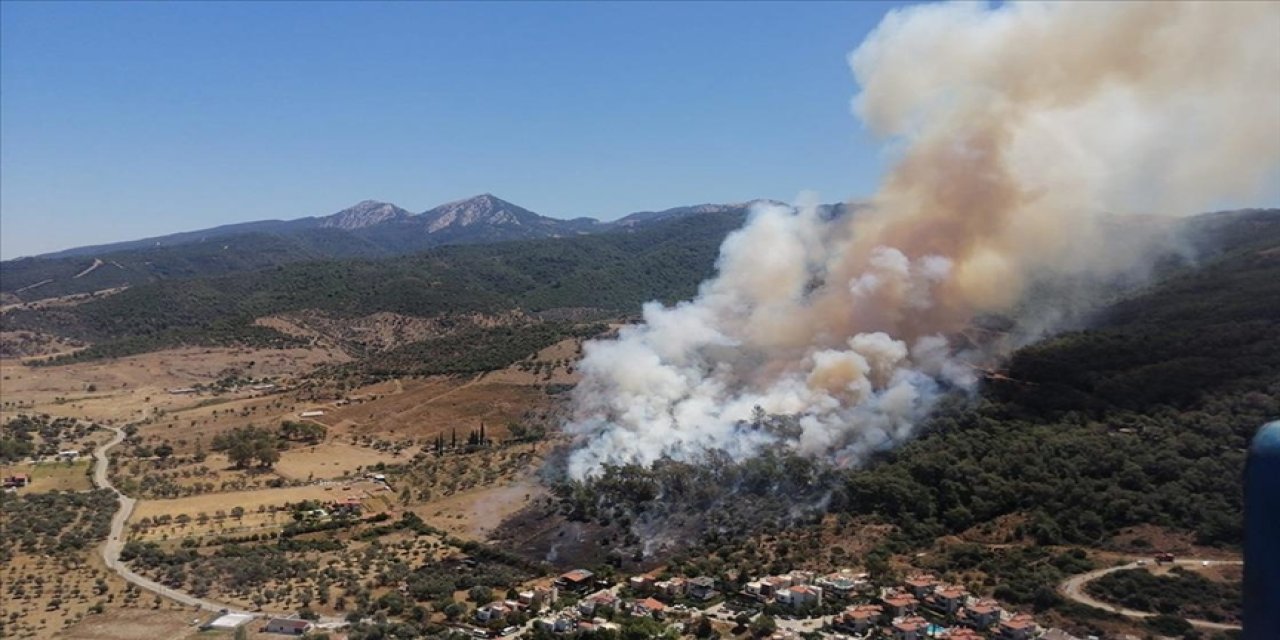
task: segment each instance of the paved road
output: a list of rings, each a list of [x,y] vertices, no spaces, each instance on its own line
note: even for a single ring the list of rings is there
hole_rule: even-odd
[[[1082,604],[1134,618],[1144,618],[1157,615],[1151,612],[1129,609],[1097,600],[1088,595],[1084,588],[1087,583],[1108,574],[1127,569],[1143,567],[1136,560],[1127,564],[1105,568],[1073,576],[1059,585],[1059,591],[1065,596]],[[1194,626],[1213,630],[1241,630],[1241,625],[1221,623],[1193,619],[1188,621]],[[1197,559],[1179,559],[1176,564],[1187,566],[1199,566],[1206,562],[1212,565],[1226,564],[1233,565],[1243,565],[1242,561]]]
[[[107,567],[119,575],[128,582],[146,590],[190,607],[215,612],[225,609],[230,612],[261,616],[273,616],[290,617],[293,613],[257,611],[245,611],[232,605],[194,596],[165,586],[136,573],[119,560],[125,542],[124,527],[136,504],[137,500],[122,493],[109,482],[109,450],[124,440],[126,435],[122,429],[106,426],[116,434],[111,440],[97,448],[94,453],[95,461],[93,480],[96,486],[108,489],[116,493],[120,506],[113,518],[108,539],[102,548],[102,556]],[[318,622],[319,626],[331,627],[344,624],[343,620],[336,618],[321,618]]]

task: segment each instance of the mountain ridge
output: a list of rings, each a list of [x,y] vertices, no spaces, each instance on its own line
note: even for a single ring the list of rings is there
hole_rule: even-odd
[[[698,205],[628,215],[611,222],[585,217],[566,220],[545,216],[488,193],[456,201],[451,201],[416,214],[386,201],[365,200],[331,214],[287,220],[265,220],[233,224],[118,243],[80,247],[52,253],[0,262],[0,297],[6,305],[143,284],[165,279],[220,275],[304,261],[332,259],[380,259],[418,253],[445,245],[478,244],[616,232],[628,233],[653,223],[693,216],[727,213],[744,216],[751,203]],[[86,270],[96,262],[106,263],[109,267]]]
[[[33,259],[50,259],[104,254],[139,249],[179,246],[249,233],[294,233],[315,228],[331,228],[353,231],[386,224],[421,224],[429,234],[473,226],[479,223],[549,230],[560,233],[574,233],[586,230],[603,230],[618,226],[631,226],[640,222],[748,206],[757,202],[778,202],[759,199],[729,204],[702,204],[626,214],[610,222],[591,217],[561,218],[539,214],[486,192],[478,195],[449,202],[415,213],[389,202],[367,199],[330,214],[289,219],[269,219],[225,224],[212,227],[123,241],[75,247],[1,261],[7,263]]]

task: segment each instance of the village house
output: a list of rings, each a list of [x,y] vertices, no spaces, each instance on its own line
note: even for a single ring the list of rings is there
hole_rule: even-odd
[[[793,585],[809,584],[813,584],[817,573],[811,571],[795,570],[788,573]]]
[[[938,580],[931,574],[918,574],[907,578],[904,582],[905,589],[918,599],[922,599],[933,593],[936,588],[939,584]]]
[[[789,587],[778,593],[777,600],[779,603],[788,605],[794,608],[798,608],[810,605],[816,606],[820,606],[822,602],[823,590],[818,586],[801,584]]]
[[[474,616],[477,621],[486,622],[504,619],[509,612],[503,604],[495,602],[480,606],[474,611]]]
[[[605,630],[616,631],[620,630],[620,625],[598,618],[591,621],[579,621],[576,626],[578,631],[583,632],[592,632]]]
[[[945,630],[940,637],[943,640],[985,640],[984,635],[973,629],[966,627],[952,627]]]
[[[566,633],[574,629],[577,621],[567,616],[561,615],[556,616],[546,616],[539,618],[534,621],[534,626],[553,633]]]
[[[650,576],[644,575],[639,576],[634,576],[628,579],[628,588],[634,592],[642,594],[647,593],[653,588],[653,580]]]
[[[342,499],[333,501],[328,504],[330,512],[334,515],[359,516],[363,509],[363,504],[361,500],[353,496],[349,496]]]
[[[474,617],[481,622],[488,622],[496,620],[504,620],[510,615],[521,609],[521,605],[517,602],[508,600],[506,601],[495,602],[480,606],[475,612]]]
[[[1001,619],[1002,610],[996,601],[988,599],[979,599],[967,604],[960,612],[959,619],[971,627],[981,630],[989,629]]]
[[[847,597],[853,593],[867,588],[870,584],[868,573],[855,573],[850,570],[846,569],[817,578],[814,583],[825,590],[841,597]]]
[[[965,588],[953,585],[941,585],[926,599],[932,607],[949,615],[956,614],[964,605],[969,595]]]
[[[72,461],[76,460],[80,456],[80,452],[76,450],[61,450],[56,455],[58,459],[66,461]]]
[[[996,636],[1002,640],[1027,640],[1035,636],[1038,630],[1038,626],[1033,617],[1024,613],[1015,614],[1010,618],[1001,622]]]
[[[892,624],[892,637],[896,640],[921,640],[926,637],[926,632],[930,623],[922,617],[916,616],[910,616],[904,618],[896,619]]]
[[[325,411],[321,410],[310,410],[308,411],[304,411],[298,414],[300,418],[307,418],[320,417],[325,415]]]
[[[704,601],[709,600],[716,597],[720,593],[715,589],[716,583],[714,578],[705,576],[701,576],[688,581],[688,593],[690,597]]]
[[[180,388],[171,388],[167,389],[168,393],[176,395],[184,395],[193,394],[197,392],[196,388],[188,387],[184,387]]]
[[[594,615],[598,609],[603,608],[617,609],[618,599],[613,593],[607,590],[602,590],[585,598],[578,603],[578,611],[584,615]]]
[[[743,594],[762,602],[768,602],[779,597],[781,592],[793,586],[808,584],[812,578],[812,574],[805,572],[794,572],[784,575],[770,576],[749,582],[744,587]]]
[[[553,582],[557,588],[561,590],[576,593],[581,593],[591,588],[593,581],[594,574],[590,571],[583,569],[576,569],[562,575]]]
[[[651,616],[657,618],[662,617],[666,608],[665,604],[653,598],[647,598],[642,600],[638,600],[632,603],[631,610],[632,614],[638,616]]]
[[[656,582],[654,587],[659,593],[668,597],[675,598],[683,597],[686,592],[688,584],[687,580],[681,577],[676,577],[668,580]]]
[[[887,609],[887,613],[894,618],[902,617],[914,614],[918,604],[918,600],[911,594],[889,589],[881,598],[881,602]]]
[[[879,623],[883,616],[883,607],[875,604],[857,604],[849,607],[839,614],[835,616],[832,623],[835,628],[859,635],[863,635]]]
[[[548,587],[535,587],[534,589],[521,592],[518,595],[518,601],[524,606],[533,611],[540,611],[553,605],[558,601],[558,590],[553,586]]]
[[[310,632],[314,627],[313,623],[306,620],[283,618],[271,618],[264,628],[264,632],[300,636]]]
[[[13,489],[22,488],[31,485],[31,478],[29,474],[13,474],[4,478],[3,483],[3,487],[7,489]]]

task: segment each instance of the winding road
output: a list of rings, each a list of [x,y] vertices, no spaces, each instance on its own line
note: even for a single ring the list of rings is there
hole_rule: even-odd
[[[1098,600],[1088,595],[1084,587],[1090,582],[1105,575],[1123,570],[1145,568],[1145,564],[1139,564],[1138,560],[1129,563],[1110,567],[1072,576],[1059,585],[1060,593],[1070,599],[1085,605],[1133,618],[1146,618],[1156,615],[1155,613],[1130,609]],[[1206,563],[1210,565],[1243,565],[1242,561],[1235,560],[1189,559],[1176,560],[1175,564],[1187,566],[1200,566]],[[1209,621],[1190,619],[1189,623],[1198,628],[1216,630],[1241,630],[1241,626],[1237,624],[1219,623]]]
[[[228,604],[194,596],[165,586],[134,572],[119,560],[125,543],[124,528],[135,507],[137,500],[124,494],[111,484],[108,475],[110,450],[127,438],[124,430],[114,427],[105,427],[116,433],[113,438],[96,449],[94,453],[95,461],[93,480],[96,486],[113,491],[117,496],[120,506],[113,518],[109,536],[102,548],[102,556],[106,566],[126,581],[143,589],[188,606],[214,612],[223,610],[257,616],[289,616],[294,614],[244,610]],[[1070,577],[1059,585],[1059,590],[1065,597],[1085,605],[1133,618],[1144,618],[1156,615],[1150,612],[1129,609],[1094,599],[1086,593],[1085,587],[1088,583],[1105,575],[1123,570],[1144,567],[1137,560],[1125,564],[1104,568]],[[1240,630],[1240,625],[1199,620],[1187,620],[1195,627],[1214,630]],[[1187,566],[1210,564],[1243,565],[1241,560],[1190,559],[1177,560],[1176,564]],[[333,627],[345,624],[341,618],[320,618],[318,626]]]
[[[124,528],[138,500],[124,494],[111,484],[108,476],[109,464],[109,450],[127,438],[124,430],[114,427],[104,427],[115,432],[115,436],[94,451],[95,462],[93,480],[96,486],[114,491],[120,505],[112,520],[109,536],[102,548],[102,556],[106,566],[126,581],[143,589],[190,607],[213,612],[224,611],[259,616],[291,617],[296,614],[291,613],[243,610],[232,605],[194,596],[168,587],[136,573],[119,560],[125,543]],[[345,623],[342,619],[322,617],[316,625],[326,627],[334,627]]]

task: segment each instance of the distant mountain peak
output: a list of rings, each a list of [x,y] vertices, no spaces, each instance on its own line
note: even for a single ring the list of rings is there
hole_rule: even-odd
[[[494,226],[528,226],[545,224],[549,219],[497,197],[488,192],[468,198],[444,204],[422,213],[429,233],[435,233],[446,229],[468,227],[480,224]]]
[[[327,228],[336,228],[349,231],[379,224],[390,221],[408,218],[412,215],[407,211],[393,204],[374,200],[365,200],[331,215],[320,218],[320,226]]]

